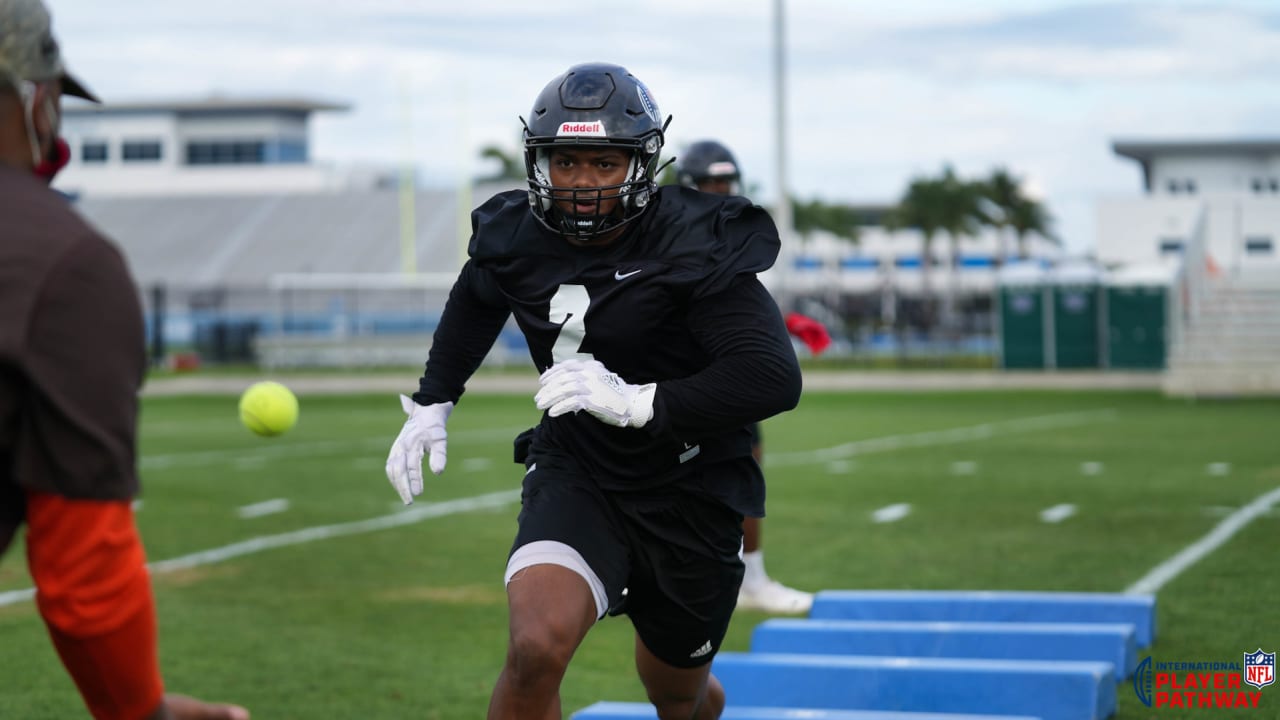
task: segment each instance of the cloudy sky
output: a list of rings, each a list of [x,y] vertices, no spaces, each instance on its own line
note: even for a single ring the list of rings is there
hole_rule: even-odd
[[[1038,0],[785,0],[788,59],[788,183],[796,196],[842,202],[892,202],[914,175],[937,174],[946,162],[970,178],[1004,165],[1045,200],[1069,249],[1087,253],[1094,241],[1094,202],[1100,197],[1141,192],[1139,168],[1110,151],[1113,139],[1280,137],[1280,4],[1272,0],[1077,2]],[[314,0],[47,0],[70,67],[108,101],[200,98],[216,93],[231,96],[295,96],[351,103],[352,111],[318,115],[313,126],[313,156],[337,164],[414,162],[425,183],[450,185],[469,175],[493,170],[477,160],[479,148],[490,143],[517,148],[519,121],[544,83],[574,63],[597,60],[622,63],[649,85],[665,114],[674,115],[667,144],[672,153],[697,138],[718,137],[735,150],[762,204],[776,198],[772,74],[774,0],[634,0],[630,2],[373,0],[331,4]]]

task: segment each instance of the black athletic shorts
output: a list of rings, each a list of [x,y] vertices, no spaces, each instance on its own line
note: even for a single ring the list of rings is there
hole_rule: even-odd
[[[627,614],[641,640],[655,656],[674,667],[691,668],[709,663],[720,647],[733,612],[744,571],[740,554],[743,516],[712,497],[667,486],[634,493],[604,492],[568,457],[541,453],[524,479],[519,527],[511,552],[528,543],[541,540],[561,542],[577,550],[605,586],[611,615]],[[740,474],[749,482],[751,458],[746,457],[693,471]]]

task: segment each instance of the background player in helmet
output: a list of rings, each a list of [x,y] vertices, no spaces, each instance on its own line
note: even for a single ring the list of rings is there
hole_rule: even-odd
[[[743,524],[743,554],[745,573],[739,594],[738,607],[777,613],[805,613],[811,608],[813,597],[811,593],[790,588],[771,579],[765,570],[762,546],[762,518],[747,516]],[[719,195],[740,195],[742,191],[740,168],[731,151],[721,143],[711,140],[703,140],[691,144],[677,159],[677,178],[680,185]],[[753,423],[747,426],[752,438],[752,453],[757,462],[763,462],[760,423]],[[810,345],[817,355],[829,342],[829,336],[825,342],[819,341],[820,347]],[[811,321],[819,330],[821,335],[825,335],[825,329],[815,321]]]
[[[653,182],[666,126],[646,86],[620,66],[595,63],[576,66],[549,82],[535,101],[524,132],[529,190],[500,193],[475,210],[468,259],[450,293],[416,394],[401,400],[409,416],[387,459],[387,475],[405,503],[421,492],[424,451],[434,473],[446,468],[446,419],[509,316],[514,315],[541,375],[535,403],[546,412],[529,439],[518,529],[505,572],[510,618],[508,654],[491,699],[488,718],[560,719],[559,685],[570,659],[594,623],[607,614],[627,614],[637,632],[634,648],[637,671],[660,718],[718,719],[725,704],[724,690],[709,672],[736,603],[744,566],[739,558],[742,516],[763,514],[764,483],[744,426],[796,406],[801,376],[782,318],[755,274],[772,265],[780,244],[768,213],[741,198],[715,196]]]

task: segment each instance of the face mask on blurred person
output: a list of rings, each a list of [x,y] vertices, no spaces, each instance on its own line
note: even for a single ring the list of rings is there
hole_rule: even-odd
[[[42,179],[50,185],[55,177],[70,161],[70,151],[69,144],[61,137],[57,137],[49,155],[35,166],[33,170],[34,174]]]
[[[27,132],[32,155],[33,173],[49,184],[55,176],[69,162],[70,152],[68,144],[59,136],[60,114],[51,92],[41,85],[28,81],[20,83],[20,94],[22,99]],[[35,120],[35,109],[38,102],[42,103],[45,117],[53,138],[50,151],[46,156],[41,153],[42,141]]]

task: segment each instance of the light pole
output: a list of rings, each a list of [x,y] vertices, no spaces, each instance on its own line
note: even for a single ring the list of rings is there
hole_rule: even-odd
[[[792,210],[787,183],[786,163],[787,159],[786,126],[785,53],[785,33],[784,0],[774,0],[774,80],[776,173],[777,201],[774,216],[782,246],[779,259],[782,264],[781,273],[784,288],[788,287],[793,268],[790,260],[792,253]]]

